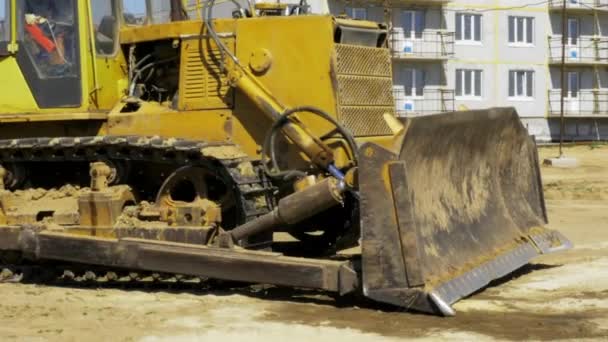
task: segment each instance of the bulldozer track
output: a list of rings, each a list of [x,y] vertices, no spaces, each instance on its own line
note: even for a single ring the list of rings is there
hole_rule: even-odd
[[[214,169],[233,182],[240,197],[241,209],[244,215],[243,222],[267,213],[272,209],[274,203],[269,195],[274,189],[257,163],[241,155],[222,152],[214,153],[214,149],[228,148],[239,149],[232,143],[211,143],[182,139],[154,137],[126,136],[104,136],[98,137],[25,138],[21,139],[0,140],[0,163],[51,162],[112,160],[140,161],[169,164],[177,166],[203,166]],[[246,162],[251,162],[254,170],[245,174],[239,170],[239,166]],[[266,198],[266,204],[261,206],[258,198],[263,194]]]
[[[148,272],[122,270],[99,267],[93,268],[80,265],[45,265],[19,264],[17,265],[0,265],[0,283],[19,283],[88,288],[92,287],[101,288],[144,289],[193,290],[209,288],[209,280],[205,278],[186,276],[175,274],[164,274]]]
[[[211,169],[233,183],[233,192],[237,194],[240,216],[239,221],[244,222],[268,213],[274,205],[271,194],[275,190],[257,163],[238,153],[238,147],[229,143],[210,143],[180,139],[153,137],[125,136],[105,136],[100,137],[27,138],[23,139],[0,140],[0,162],[3,166],[33,162],[50,162],[57,163],[78,161],[83,162],[92,162],[101,160],[150,162],[175,166],[176,169],[183,166],[199,166]],[[201,288],[206,280],[196,277],[187,277],[175,274],[165,274],[79,265],[60,265],[55,263],[33,264],[20,261],[16,263],[0,262],[0,282],[23,282],[65,286],[88,287],[123,287],[173,289],[190,289]],[[251,163],[252,167],[248,172],[243,172],[242,167],[243,163]],[[260,196],[264,196],[265,201],[260,201]],[[5,260],[4,255],[0,255],[0,260]]]

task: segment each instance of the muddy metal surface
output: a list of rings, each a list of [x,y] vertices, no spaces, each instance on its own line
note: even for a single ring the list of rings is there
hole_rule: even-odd
[[[247,288],[234,291],[229,290],[174,292],[164,290],[82,289],[13,284],[0,284],[0,340],[43,340],[80,341],[84,340],[183,341],[198,340],[247,341],[389,341],[405,339],[434,340],[501,340],[608,339],[608,146],[566,148],[567,155],[577,157],[581,165],[575,169],[542,168],[551,228],[558,229],[575,242],[576,248],[568,252],[541,257],[506,281],[501,281],[456,304],[457,317],[443,318],[395,311],[354,299],[336,301],[322,294],[274,288]],[[541,158],[556,155],[556,148],[540,148]]]

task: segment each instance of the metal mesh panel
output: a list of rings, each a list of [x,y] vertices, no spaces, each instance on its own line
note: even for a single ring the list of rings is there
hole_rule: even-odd
[[[338,74],[360,75],[370,75],[391,77],[391,61],[388,49],[382,49],[350,45],[340,44],[336,44],[337,66],[337,70]]]
[[[390,135],[391,131],[384,119],[383,114],[388,113],[394,116],[394,103],[392,91],[392,74],[390,53],[388,49],[336,44],[336,51],[337,62],[336,71],[339,121],[356,136],[367,136]]]
[[[338,76],[339,94],[340,105],[361,105],[384,106],[392,106],[394,102],[391,91],[392,87],[392,80],[389,78],[385,78],[358,76]]]
[[[364,136],[387,135],[393,134],[382,116],[386,113],[394,115],[394,111],[393,107],[359,107],[342,107],[340,113],[341,121],[343,125],[357,136]]]

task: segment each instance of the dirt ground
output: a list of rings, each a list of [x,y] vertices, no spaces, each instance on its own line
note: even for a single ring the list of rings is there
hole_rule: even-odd
[[[502,281],[456,304],[457,317],[445,318],[387,310],[354,301],[338,304],[331,298],[299,291],[271,288],[244,289],[236,291],[182,292],[106,289],[82,289],[13,284],[0,284],[0,340],[55,341],[103,340],[150,341],[188,341],[192,340],[251,341],[389,341],[405,339],[422,340],[467,340],[486,341],[501,340],[608,339],[608,146],[569,146],[565,151],[567,155],[578,158],[580,165],[573,169],[542,168],[543,178],[551,228],[560,230],[574,242],[575,248],[568,252],[540,257],[506,281]],[[557,155],[556,147],[540,148],[540,159]]]

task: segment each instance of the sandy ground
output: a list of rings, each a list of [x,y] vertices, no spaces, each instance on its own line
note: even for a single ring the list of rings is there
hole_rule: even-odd
[[[482,341],[531,339],[536,340],[579,339],[608,340],[608,146],[579,146],[565,149],[566,154],[579,158],[580,166],[574,169],[542,168],[551,228],[560,230],[574,242],[576,247],[568,252],[540,257],[512,277],[456,304],[457,317],[446,318],[384,310],[354,301],[338,304],[330,298],[292,290],[271,288],[243,289],[238,291],[180,292],[104,289],[82,289],[13,284],[0,284],[0,339],[34,341],[56,340],[67,341],[98,340],[153,341],[188,341],[192,340],[251,341],[389,341],[405,339],[422,340],[469,340]],[[555,156],[558,150],[551,148],[540,148],[540,158]]]

